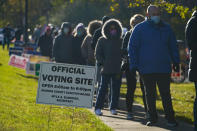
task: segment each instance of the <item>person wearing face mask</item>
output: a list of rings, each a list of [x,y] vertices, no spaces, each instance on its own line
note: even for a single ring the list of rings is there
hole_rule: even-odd
[[[81,48],[82,57],[85,59],[86,63],[86,65],[95,66],[95,63],[94,52],[91,46],[92,41],[94,32],[99,28],[101,27],[101,22],[96,20],[92,21],[91,21],[88,26],[87,31],[88,32],[86,37],[84,38]]]
[[[143,22],[135,26],[130,38],[128,49],[129,49],[130,67],[131,72],[138,70],[143,81],[145,90],[145,94],[147,103],[147,110],[149,115],[148,120],[146,124],[148,126],[153,126],[158,120],[156,109],[156,85],[158,85],[159,90],[162,100],[162,102],[165,114],[165,118],[167,119],[167,126],[174,127],[178,125],[175,119],[171,96],[170,91],[170,87],[171,65],[172,63],[174,71],[179,72],[179,54],[178,49],[176,45],[176,38],[170,26],[162,21],[160,18],[160,8],[154,5],[150,5],[147,9],[147,19]]]
[[[131,27],[130,31],[128,31],[124,37],[122,47],[122,59],[123,59],[121,71],[122,70],[125,74],[127,82],[127,86],[126,103],[128,113],[127,118],[129,120],[133,119],[132,107],[133,105],[134,95],[136,87],[137,82],[136,77],[136,72],[131,72],[129,69],[129,60],[127,46],[128,48],[129,39],[131,35],[133,29],[136,25],[145,20],[145,17],[143,15],[139,14],[135,14],[135,15],[131,17],[130,21],[130,25]],[[147,112],[145,96],[144,87],[143,83],[140,77],[140,85],[142,92],[143,96],[143,100],[145,111],[146,112]]]
[[[60,34],[54,39],[52,57],[53,55],[54,60],[59,63],[65,63],[74,64],[73,53],[73,43],[72,28],[70,23],[69,22],[65,22],[61,24]]]
[[[48,27],[46,27],[45,34],[39,38],[38,45],[39,48],[40,46],[40,51],[42,56],[47,56],[51,58],[52,56],[52,51],[53,43],[53,39],[51,35],[51,29],[48,25]]]
[[[102,35],[102,28],[105,23],[109,20],[110,20],[110,17],[108,16],[103,16],[102,20],[102,24],[100,28],[99,28],[94,32],[91,44],[92,49],[95,53],[95,48],[98,42],[98,40]],[[96,72],[97,87],[100,87],[101,79],[101,72],[100,74],[101,70],[101,67],[96,60],[96,66],[97,74]],[[109,94],[110,94],[110,90],[108,94],[108,91],[107,90],[106,96],[104,107],[108,107],[109,105],[110,98],[109,100],[108,95]],[[111,87],[110,83],[109,86],[110,87]]]
[[[107,89],[109,87],[108,84],[111,83],[111,94],[110,111],[112,115],[116,115],[117,114],[116,109],[117,109],[121,83],[121,69],[120,71],[121,63],[121,56],[122,36],[122,26],[120,22],[118,20],[114,19],[110,19],[110,20],[106,22],[103,26],[102,31],[102,37],[100,37],[96,46],[95,56],[98,64],[101,65],[101,82],[98,93],[95,106],[95,114],[98,115],[102,115],[101,108],[102,110],[103,106]]]
[[[85,65],[85,63],[86,63],[84,58],[82,57],[81,48],[82,43],[87,34],[86,30],[83,24],[81,23],[80,23],[76,26],[75,30],[73,42],[73,48],[74,52],[73,55],[75,64]]]

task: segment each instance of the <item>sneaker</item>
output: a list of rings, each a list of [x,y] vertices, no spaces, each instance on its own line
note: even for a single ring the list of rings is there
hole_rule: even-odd
[[[127,116],[127,120],[131,120],[135,117],[133,117],[133,113],[128,113]]]
[[[112,115],[117,115],[117,111],[113,109],[111,110],[110,111]]]
[[[101,116],[103,115],[103,112],[102,114],[101,109],[96,109],[95,112],[96,115]]]
[[[157,122],[158,121],[148,121],[146,124],[146,126],[155,126]]]
[[[178,124],[175,120],[173,121],[168,121],[167,126],[170,127],[177,127],[178,125]]]

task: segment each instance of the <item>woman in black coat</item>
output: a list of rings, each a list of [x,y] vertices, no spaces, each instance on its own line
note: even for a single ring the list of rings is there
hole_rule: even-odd
[[[197,35],[196,37],[197,31],[197,11],[194,11],[191,18],[190,19],[187,24],[186,27],[185,33],[186,37],[186,41],[190,50],[190,63],[189,76],[189,80],[195,83],[196,93],[196,97],[197,95]],[[195,98],[194,107],[194,120],[195,130],[193,131],[197,131],[197,98]]]
[[[75,29],[73,43],[73,49],[74,53],[73,51],[74,64],[76,64],[85,65],[86,63],[84,58],[82,57],[81,48],[82,43],[87,34],[86,31],[86,30],[83,24],[81,23],[79,23],[76,27]]]

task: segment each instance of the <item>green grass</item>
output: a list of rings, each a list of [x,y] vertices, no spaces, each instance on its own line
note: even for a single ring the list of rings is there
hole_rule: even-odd
[[[195,95],[195,91],[194,84],[192,83],[188,83],[178,84],[172,83],[171,86],[171,92],[173,104],[174,112],[175,110],[175,115],[178,120],[181,120],[186,122],[192,124],[194,120],[193,119],[193,106]],[[135,92],[135,96],[134,100],[138,103],[143,104],[142,97],[142,93],[138,82],[137,87]],[[157,108],[158,112],[163,113],[163,108],[161,100],[161,98],[159,95],[158,89],[157,91],[158,96],[157,101]],[[124,84],[121,89],[121,95],[124,96],[125,96],[127,89],[126,90],[126,85]]]
[[[36,104],[36,100],[37,86],[38,81],[36,77],[30,75],[26,75],[24,70],[9,66],[8,65],[9,56],[7,51],[3,51],[0,45],[0,130],[7,131],[17,130],[24,131],[43,131],[48,130],[48,121],[50,109],[50,105],[42,105]],[[69,131],[71,130],[71,126],[74,131],[82,130],[89,131],[109,131],[113,130],[105,125],[105,124],[89,111],[86,109],[77,108],[74,113],[73,120],[73,126],[72,123],[72,117],[73,109],[63,108],[52,108],[50,118],[50,127],[49,125],[50,130],[55,130],[59,131],[64,130],[64,131],[68,130]]]

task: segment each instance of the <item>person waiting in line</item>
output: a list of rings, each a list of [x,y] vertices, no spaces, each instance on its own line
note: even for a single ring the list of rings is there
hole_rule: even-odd
[[[32,37],[34,41],[35,44],[38,44],[39,39],[41,34],[42,26],[41,25],[37,25],[35,29],[34,30]]]
[[[109,18],[111,17],[105,16],[104,15],[102,19],[102,23],[101,27],[96,30],[93,35],[93,40],[91,46],[94,51],[95,49],[95,48],[97,44],[98,40],[102,35],[102,28],[105,23],[106,22],[111,19]]]
[[[110,17],[106,16],[103,16],[102,20],[102,24],[101,27],[96,30],[93,35],[93,38],[91,46],[94,52],[95,50],[95,48],[98,42],[98,40],[101,36],[102,38],[102,28],[105,23],[109,20],[110,20]],[[97,86],[98,88],[100,87],[101,79],[101,72],[100,74],[101,70],[101,66],[99,64],[98,65],[96,60],[96,62],[96,72],[97,70],[96,74],[97,72],[96,78],[97,82]],[[107,107],[109,106],[109,102],[110,100],[108,96],[110,96],[111,90],[111,88],[110,89],[108,93],[108,89],[105,97],[105,105],[103,106]],[[110,82],[108,86],[111,87],[111,84],[110,86]]]
[[[17,41],[21,41],[21,37],[23,33],[23,27],[19,26],[18,27],[15,33],[16,42]]]
[[[126,102],[127,109],[128,113],[127,118],[128,120],[133,119],[132,106],[133,106],[134,94],[136,87],[136,72],[131,72],[129,69],[129,60],[127,46],[128,48],[129,39],[132,33],[133,28],[139,23],[144,21],[145,19],[145,17],[143,15],[137,14],[132,17],[131,17],[130,21],[130,25],[131,27],[130,31],[128,31],[124,37],[123,41],[122,50],[122,55],[123,59],[122,66],[122,71],[124,71],[126,76],[127,85]],[[147,108],[146,104],[145,95],[144,86],[142,81],[140,77],[140,85],[143,96],[143,100],[145,111],[146,112],[147,112]]]
[[[98,63],[101,67],[101,83],[97,97],[95,107],[95,114],[98,115],[102,115],[102,114],[101,110],[103,106],[108,85],[111,81],[112,84],[111,91],[112,89],[110,107],[110,111],[112,115],[116,115],[117,113],[116,109],[117,109],[119,97],[121,81],[121,55],[122,35],[122,26],[120,22],[118,20],[114,19],[109,19],[103,26],[102,30],[102,34],[103,36],[99,38],[98,43],[96,47],[95,56]]]
[[[48,25],[48,27],[46,27],[45,32],[45,34],[39,38],[38,45],[39,48],[40,46],[40,51],[42,56],[47,56],[51,58],[52,56],[52,52],[53,42],[53,38],[51,34],[51,29]]]
[[[167,119],[167,126],[174,127],[178,125],[175,119],[171,96],[170,91],[170,78],[172,69],[170,68],[172,63],[174,71],[179,72],[179,62],[180,62],[178,49],[176,45],[176,38],[170,26],[162,21],[160,18],[161,14],[159,7],[154,5],[150,5],[147,9],[147,19],[143,22],[135,26],[135,27],[130,38],[129,46],[130,68],[131,72],[135,72],[138,70],[142,77],[143,82],[145,87],[145,91],[147,104],[147,108],[149,116],[148,120],[146,124],[148,126],[153,126],[158,120],[156,109],[156,85],[158,85],[159,90],[161,97],[166,119]]]
[[[94,32],[99,28],[101,27],[101,22],[96,20],[92,21],[91,21],[88,26],[87,31],[87,35],[83,41],[81,48],[82,57],[85,59],[87,65],[94,66],[95,66],[94,50],[93,50],[91,46]]]
[[[5,44],[7,44],[7,50],[9,50],[10,43],[12,35],[11,37],[11,31],[10,24],[9,24],[3,29],[4,39],[4,40],[2,44],[4,45],[2,46],[4,50],[5,47]]]
[[[81,48],[82,43],[87,34],[86,31],[86,30],[83,24],[81,23],[79,23],[76,27],[74,33],[73,46],[72,44],[73,48],[74,53],[73,51],[73,57],[75,64],[85,65],[85,59],[82,57]]]
[[[197,11],[194,11],[191,18],[189,20],[186,26],[185,33],[185,35],[186,41],[190,51],[190,63],[189,76],[189,80],[195,83],[196,99],[195,97],[194,108],[194,131],[197,131],[197,36],[196,38],[197,30]]]
[[[60,33],[54,40],[53,44],[52,55],[53,59],[58,63],[66,63],[73,64],[75,63],[73,57],[73,43],[72,28],[70,23],[68,22],[63,22],[61,26]]]

